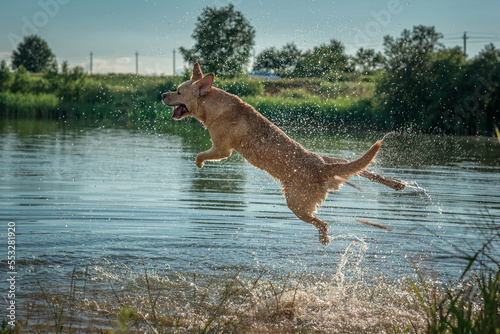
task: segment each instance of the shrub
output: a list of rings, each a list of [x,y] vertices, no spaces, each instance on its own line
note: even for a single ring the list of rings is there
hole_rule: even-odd
[[[285,89],[281,91],[278,95],[280,98],[287,99],[311,99],[316,97],[306,90],[302,88],[297,88],[299,89]]]
[[[49,118],[53,118],[57,116],[59,99],[55,95],[47,94],[28,94],[22,93],[0,92],[0,114],[10,117],[28,117]]]
[[[365,125],[373,127],[376,116],[370,102],[366,100],[354,101],[342,99],[336,99],[322,100],[318,98],[306,99],[301,100],[277,98],[267,96],[263,98],[248,97],[243,100],[250,104],[266,117],[279,126],[288,125],[322,129],[326,129],[341,124],[355,126]]]
[[[30,90],[31,86],[30,82],[29,77],[26,70],[23,65],[20,65],[16,73],[15,74],[14,81],[11,87],[11,91],[13,92],[17,92],[28,93]]]
[[[0,91],[7,91],[10,87],[11,83],[12,75],[9,70],[9,69],[6,64],[5,60],[2,60],[0,64]]]
[[[263,94],[264,90],[264,86],[262,82],[258,80],[252,79],[242,78],[237,79],[219,80],[213,85],[218,88],[222,89],[231,94],[239,96],[254,96]]]

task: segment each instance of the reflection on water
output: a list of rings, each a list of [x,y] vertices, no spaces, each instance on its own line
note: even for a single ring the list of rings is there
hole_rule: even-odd
[[[413,275],[412,261],[441,277],[456,278],[462,270],[449,244],[461,243],[465,237],[472,248],[484,240],[470,227],[496,220],[500,212],[500,146],[495,138],[447,137],[404,134],[388,136],[372,171],[411,182],[412,186],[399,193],[361,178],[353,178],[352,182],[364,189],[366,194],[345,185],[340,192],[331,193],[318,215],[329,223],[333,241],[327,248],[318,243],[316,228],[300,221],[288,210],[279,185],[266,174],[248,164],[237,153],[225,161],[208,163],[200,171],[195,164],[196,154],[211,147],[208,133],[197,124],[185,122],[169,123],[154,131],[123,127],[100,127],[77,123],[15,120],[2,122],[0,126],[0,217],[3,222],[16,221],[20,281],[18,285],[20,294],[36,290],[35,278],[68,285],[68,271],[87,266],[100,268],[107,263],[133,272],[142,268],[142,259],[150,270],[178,272],[189,271],[211,276],[236,268],[255,274],[264,268],[277,275],[289,273],[322,277],[338,277],[339,269],[345,279],[352,277],[396,279]],[[381,134],[331,135],[299,134],[292,135],[306,147],[319,153],[351,159],[360,156]],[[379,230],[355,222],[358,218],[389,226],[394,232]],[[6,239],[5,227],[0,234]]]

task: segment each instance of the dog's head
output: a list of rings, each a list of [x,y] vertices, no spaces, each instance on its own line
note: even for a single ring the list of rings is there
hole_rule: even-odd
[[[175,92],[162,93],[162,100],[164,104],[170,107],[175,107],[172,116],[173,119],[179,120],[187,116],[191,116],[198,118],[197,116],[199,99],[208,94],[211,90],[214,79],[214,75],[213,73],[203,76],[199,63],[195,63],[191,80],[182,83]]]

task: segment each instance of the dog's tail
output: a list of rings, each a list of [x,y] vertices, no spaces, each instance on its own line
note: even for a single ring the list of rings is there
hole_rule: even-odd
[[[383,139],[374,144],[364,155],[357,159],[347,163],[327,163],[327,178],[331,180],[334,178],[337,183],[336,185],[335,183],[333,189],[338,190],[342,183],[343,183],[353,176],[357,175],[370,165],[373,160],[377,154],[379,150],[382,143]]]

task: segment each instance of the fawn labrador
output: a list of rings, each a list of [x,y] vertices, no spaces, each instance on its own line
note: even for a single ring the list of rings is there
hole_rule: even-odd
[[[290,138],[282,131],[248,104],[237,97],[213,86],[214,73],[203,76],[200,65],[195,63],[191,79],[180,85],[176,91],[162,94],[162,101],[166,105],[174,108],[172,118],[176,120],[191,116],[200,121],[209,132],[212,140],[212,146],[209,150],[199,153],[196,158],[196,166],[201,169],[206,161],[218,161],[229,157],[234,150],[243,156],[249,163],[265,171],[281,182],[285,199],[289,208],[298,218],[317,227],[319,231],[319,241],[326,246],[330,241],[328,234],[328,225],[316,217],[316,210],[326,198],[329,190],[338,190],[347,179],[358,174],[371,180],[388,186],[396,190],[405,189],[404,182],[366,171],[365,168],[372,162],[380,148],[382,140],[378,141],[362,157],[350,162],[344,159],[322,156],[307,150],[298,143]]]

